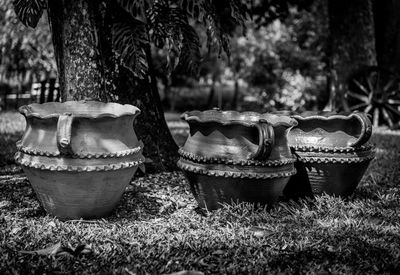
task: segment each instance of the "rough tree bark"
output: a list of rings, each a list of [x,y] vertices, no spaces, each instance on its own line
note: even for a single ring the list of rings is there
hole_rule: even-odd
[[[376,48],[378,65],[381,67],[400,74],[400,5],[400,1],[396,0],[373,0],[373,5],[375,25]]]
[[[113,19],[120,11],[113,0],[98,1],[84,0],[60,0],[56,1],[49,1],[49,17],[59,74],[60,87],[62,96],[62,101],[87,99],[98,100],[106,102],[110,100],[132,104],[138,107],[142,112],[136,121],[135,131],[145,144],[144,153],[148,160],[146,167],[149,172],[176,169],[177,147],[166,124],[162,107],[154,77],[151,76],[152,72],[151,56],[148,56],[149,68],[149,78],[144,80],[135,79],[130,71],[121,66],[119,61],[115,59],[112,47],[112,25]]]
[[[330,41],[329,42],[329,54],[330,80],[331,84],[330,86],[331,94],[327,109],[347,109],[343,94],[347,91],[347,83],[349,79],[354,73],[367,66],[371,66],[376,65],[376,57],[374,33],[374,26],[372,10],[372,4],[370,0],[354,0],[350,1],[344,0],[328,0]]]
[[[104,77],[102,74],[103,68],[99,54],[94,18],[94,1],[87,0],[58,0],[48,2],[49,21],[51,29],[56,58],[59,74],[60,87],[63,101],[70,100],[80,100],[85,99],[94,100],[107,101],[107,95],[104,88]]]

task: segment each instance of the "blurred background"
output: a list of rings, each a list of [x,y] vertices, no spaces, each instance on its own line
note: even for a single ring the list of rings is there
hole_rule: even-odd
[[[260,112],[283,110],[295,111],[333,109],[350,111],[359,110],[370,114],[375,126],[384,125],[398,129],[400,117],[400,100],[398,74],[400,54],[399,24],[395,1],[352,1],[350,5],[344,1],[312,0],[287,0],[283,1],[269,0],[253,0],[256,6],[254,16],[248,20],[246,33],[239,29],[233,32],[229,58],[226,52],[210,50],[206,32],[195,22],[190,22],[200,37],[201,47],[201,62],[199,74],[194,77],[178,66],[172,73],[166,68],[171,61],[168,51],[152,46],[152,56],[155,76],[167,119],[187,110],[196,109],[202,110],[217,107],[224,109],[248,110]],[[24,27],[14,13],[11,0],[0,0],[0,110],[15,109],[22,105],[34,102],[60,101],[57,79],[57,73],[49,28],[45,13],[35,29]]]
[[[318,0],[304,8],[297,5],[290,6],[288,13],[274,15],[269,22],[248,23],[248,30],[246,34],[236,31],[231,41],[231,58],[214,51],[208,51],[206,42],[201,49],[202,61],[199,75],[195,77],[188,76],[179,68],[170,75],[164,69],[166,53],[153,47],[153,60],[155,65],[159,90],[165,111],[174,113],[192,109],[208,109],[214,107],[229,109],[261,111],[286,110],[298,111],[321,108],[328,101],[325,52],[327,28],[325,4]],[[19,21],[14,12],[11,0],[0,0],[0,109],[15,109],[19,106],[34,102],[59,101],[57,74],[49,27],[45,15],[35,29],[25,27]],[[199,41],[207,41],[203,31],[204,38]],[[197,34],[202,35],[202,31],[198,30]]]

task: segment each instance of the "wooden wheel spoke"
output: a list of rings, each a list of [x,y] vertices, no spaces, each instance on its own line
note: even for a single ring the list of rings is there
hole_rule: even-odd
[[[368,104],[364,102],[356,105],[351,106],[350,109],[352,111],[357,110],[368,105]]]
[[[374,88],[372,83],[371,81],[372,75],[364,77],[366,78],[366,81],[369,88],[369,90],[372,94],[374,92]]]
[[[363,95],[357,94],[353,92],[349,91],[347,94],[347,95],[357,99],[365,103],[369,103],[369,101],[368,97]]]
[[[366,89],[367,88],[363,86],[360,82],[355,79],[353,79],[353,81],[356,85],[364,94],[368,96],[369,95],[369,91]]]
[[[375,108],[374,110],[373,117],[373,123],[374,127],[377,127],[379,124],[379,108]]]
[[[392,120],[389,114],[385,108],[382,108],[382,111],[383,117],[389,126],[390,127],[392,128],[393,126],[394,125]]]
[[[388,99],[387,102],[388,104],[393,105],[400,105],[400,100],[398,99]]]
[[[395,79],[393,78],[391,78],[388,82],[383,88],[384,93],[385,92],[388,92],[389,90],[389,88],[391,88],[395,82]]]
[[[369,105],[365,108],[364,112],[367,113],[368,113],[372,110],[373,106],[374,105]]]
[[[400,111],[392,106],[388,104],[385,104],[385,108],[389,109],[392,113],[394,113],[399,119],[400,117]]]

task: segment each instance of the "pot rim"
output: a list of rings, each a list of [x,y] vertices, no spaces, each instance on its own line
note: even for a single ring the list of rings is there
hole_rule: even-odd
[[[315,119],[328,120],[342,119],[347,120],[352,119],[356,113],[362,113],[357,111],[353,112],[344,112],[324,111],[305,111],[307,112],[296,113],[292,113],[291,116],[292,117],[296,119],[309,120]]]
[[[107,103],[96,101],[81,100],[81,101],[52,102],[42,103],[43,104],[35,103],[22,106],[17,110],[26,117],[33,117],[42,119],[57,118],[64,114],[69,113],[76,117],[88,118],[93,119],[106,117],[117,118],[124,116],[134,116],[140,114],[140,109],[135,106],[128,104],[111,103]]]
[[[274,127],[279,126],[292,127],[298,124],[296,120],[288,116],[272,114],[273,113],[261,113],[249,111],[241,112],[232,110],[228,110],[224,111],[218,109],[208,110],[202,111],[196,110],[184,112],[180,118],[188,122],[193,122],[206,123],[215,122],[224,125],[241,124],[247,126],[254,126],[262,121],[266,121]]]

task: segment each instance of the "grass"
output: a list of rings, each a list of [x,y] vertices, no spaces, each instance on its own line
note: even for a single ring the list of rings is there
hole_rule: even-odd
[[[362,274],[379,273],[396,274],[400,268],[400,168],[400,133],[379,129],[372,137],[378,148],[376,161],[372,162],[362,182],[352,197],[347,200],[328,196],[319,196],[312,200],[281,203],[272,209],[255,208],[248,204],[227,206],[212,213],[198,209],[182,174],[178,172],[155,174],[133,180],[125,192],[119,205],[112,215],[106,219],[86,221],[61,221],[47,215],[39,204],[29,183],[19,168],[12,164],[13,143],[22,132],[16,119],[11,119],[10,128],[1,127],[2,148],[0,156],[3,165],[0,174],[0,274],[59,273],[99,273],[136,274],[151,273],[158,274],[175,272],[183,270],[193,270],[210,274],[221,273],[237,274],[278,273],[333,273]],[[0,117],[1,126],[4,122],[3,113]],[[6,114],[12,118],[16,114]],[[50,248],[44,251],[38,249]]]

